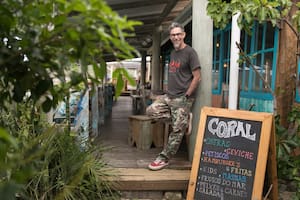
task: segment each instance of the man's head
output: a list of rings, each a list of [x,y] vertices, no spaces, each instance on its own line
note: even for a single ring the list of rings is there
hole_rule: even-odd
[[[176,50],[177,50],[181,49],[185,47],[184,39],[186,34],[185,35],[184,27],[180,24],[176,22],[173,22],[169,27],[169,31],[170,39],[172,42],[175,49]]]

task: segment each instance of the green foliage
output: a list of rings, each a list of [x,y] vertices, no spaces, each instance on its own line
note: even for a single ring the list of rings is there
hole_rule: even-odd
[[[18,157],[16,153],[12,154],[11,152],[13,151],[17,151],[18,147],[17,142],[14,138],[3,129],[1,127],[0,132],[0,194],[1,198],[6,199],[14,199],[14,194],[16,194],[21,188],[17,181],[11,178],[11,172],[14,167],[15,169],[15,165],[13,161],[17,161]],[[24,178],[29,173],[22,173]],[[9,157],[9,160],[7,160],[7,157]]]
[[[293,124],[297,127],[297,130],[296,130],[299,134],[300,130],[300,107],[296,106],[294,106],[288,116],[288,121]]]
[[[0,125],[7,130],[1,129],[0,140],[0,184],[0,196],[5,199],[15,199],[15,195],[24,189],[26,183],[35,172],[35,167],[33,164],[36,160],[36,158],[40,158],[42,153],[46,151],[44,149],[39,147],[39,143],[40,137],[33,138],[32,136],[36,129],[35,124],[34,126],[35,121],[30,117],[31,109],[27,110],[21,118],[19,118],[19,115],[22,110],[25,110],[23,106],[18,107],[13,105],[10,112],[1,109],[0,120]],[[48,131],[44,134],[51,135],[52,131]]]
[[[101,148],[96,150],[91,148],[88,150],[83,150],[79,148],[81,146],[76,143],[75,137],[73,137],[67,132],[58,132],[51,138],[44,138],[48,141],[42,140],[47,144],[42,144],[45,146],[46,150],[42,160],[35,164],[39,171],[30,180],[21,194],[28,199],[84,199],[113,199],[117,197],[117,193],[112,190],[112,186],[108,179],[112,174],[105,162],[102,161],[101,157],[96,158],[94,154],[101,152]]]
[[[238,21],[239,27],[246,30],[249,33],[256,20],[260,23],[267,21],[270,21],[274,26],[280,21],[284,20],[288,20],[288,15],[292,5],[292,2],[289,0],[255,0],[251,1],[243,0],[231,0],[229,4],[222,0],[208,0],[207,11],[208,15],[212,18],[216,27],[221,29],[225,28],[230,21],[232,16],[239,12],[240,15]],[[294,22],[297,27],[300,27],[299,12],[294,15]],[[298,8],[300,6],[297,4]]]
[[[232,13],[232,10],[229,4],[222,0],[212,0],[208,1],[207,9],[207,13],[214,21],[214,25],[219,28],[225,28],[226,26],[230,21]]]
[[[136,85],[135,81],[130,75],[125,68],[117,68],[113,73],[113,79],[117,80],[116,89],[116,97],[118,97],[119,96],[121,92],[124,87],[124,81],[122,80],[126,80],[128,81],[130,85],[134,86]]]
[[[32,118],[27,115],[31,110],[32,106],[28,105],[28,107],[24,106],[15,107],[10,111],[1,110],[0,121],[1,126],[5,126],[8,131],[0,128],[0,193],[1,199],[15,199],[17,195],[19,199],[77,199],[116,199],[118,194],[108,180],[113,174],[101,157],[101,153],[105,149],[92,147],[82,149],[75,134],[69,133],[65,127],[52,127],[47,124],[41,115],[34,114]],[[17,118],[21,113],[28,117]]]
[[[0,75],[1,79],[0,84],[0,106],[6,106],[5,102],[21,102],[26,95],[35,102],[39,102],[44,110],[48,111],[51,107],[55,107],[60,100],[66,95],[70,88],[82,83],[87,86],[88,80],[92,80],[95,83],[100,83],[104,76],[106,66],[104,61],[107,55],[112,55],[117,59],[133,58],[136,54],[135,49],[127,43],[125,39],[133,34],[134,26],[141,24],[135,21],[130,21],[111,10],[103,0],[45,0],[41,1],[31,0],[24,1],[6,0],[2,0],[0,6],[0,38],[1,42],[0,55]],[[78,63],[79,72],[73,72],[71,65]],[[54,81],[62,83],[59,87],[54,87]],[[94,73],[89,72],[89,66],[93,66]],[[70,77],[71,81],[67,81],[66,77]]]
[[[300,155],[299,151],[300,143],[300,128],[299,124],[300,120],[300,107],[293,107],[292,111],[289,114],[288,119],[291,126],[287,129],[279,124],[279,119],[278,115],[275,119],[276,125],[277,159],[278,175],[279,179],[284,181],[288,184],[288,188],[294,192],[296,192],[297,197],[300,198]]]

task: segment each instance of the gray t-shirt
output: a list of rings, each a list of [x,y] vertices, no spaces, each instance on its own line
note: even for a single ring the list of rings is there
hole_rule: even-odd
[[[193,76],[192,71],[197,68],[200,68],[200,64],[198,56],[195,50],[191,47],[187,45],[185,48],[176,51],[174,50],[171,52],[169,65],[168,76],[168,90],[167,92],[168,96],[172,98],[177,97],[183,96],[189,87],[193,78]],[[195,92],[189,96],[194,97],[195,97]]]

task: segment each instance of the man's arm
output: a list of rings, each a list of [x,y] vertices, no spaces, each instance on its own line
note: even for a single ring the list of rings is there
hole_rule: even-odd
[[[192,71],[193,77],[193,79],[187,91],[186,92],[186,96],[190,96],[194,91],[197,87],[201,79],[201,75],[200,68],[198,68]]]

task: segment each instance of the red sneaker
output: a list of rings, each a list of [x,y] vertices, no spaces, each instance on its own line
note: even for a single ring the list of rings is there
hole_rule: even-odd
[[[168,166],[169,162],[168,161],[157,158],[157,159],[149,164],[148,167],[150,170],[158,170],[162,169],[167,166]]]

